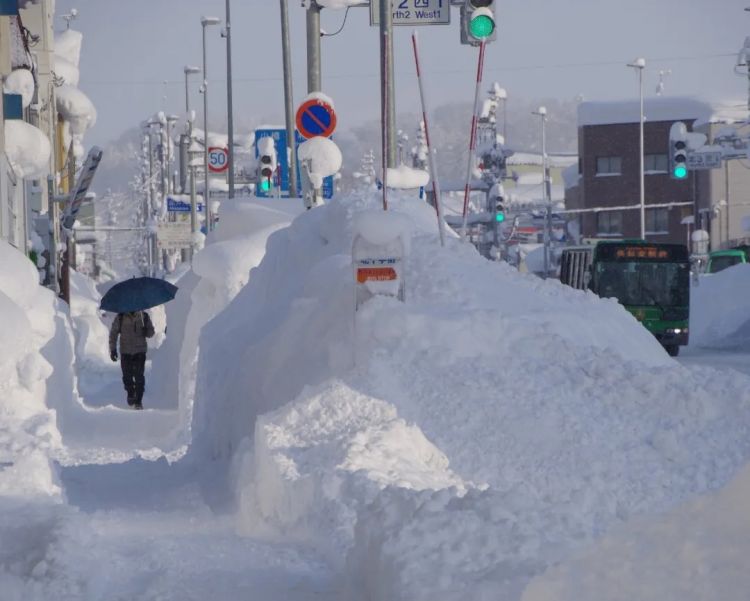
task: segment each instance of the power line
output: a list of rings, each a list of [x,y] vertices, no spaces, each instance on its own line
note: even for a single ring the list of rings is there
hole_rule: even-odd
[[[626,64],[627,60],[610,60],[608,61],[593,61],[589,62],[528,65],[492,67],[485,70],[488,72],[517,72],[552,69],[577,68],[619,66]],[[128,81],[120,80],[101,80],[97,81],[86,80],[83,82],[84,87],[89,85],[94,86],[147,85],[145,86],[167,85],[171,86],[184,85],[184,80],[132,80]],[[647,58],[648,62],[657,63],[695,61],[729,57],[736,58],[736,52],[700,55],[668,57]],[[327,75],[325,79],[372,79],[380,77],[378,73],[368,73],[358,72],[356,73]],[[265,76],[263,77],[234,77],[233,82],[237,83],[282,82],[282,76]],[[436,69],[425,72],[431,75],[462,74],[466,73],[466,69]],[[226,79],[211,79],[208,83],[226,83]],[[404,71],[397,74],[401,76],[413,75],[411,71]]]

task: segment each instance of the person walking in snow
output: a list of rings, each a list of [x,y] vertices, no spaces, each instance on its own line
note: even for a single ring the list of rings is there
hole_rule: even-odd
[[[111,326],[109,336],[109,344],[110,356],[113,362],[118,361],[118,337],[123,384],[127,393],[127,404],[134,409],[143,409],[142,400],[145,388],[145,365],[147,349],[146,339],[152,337],[155,333],[153,324],[147,312],[142,311],[127,313],[118,313]]]

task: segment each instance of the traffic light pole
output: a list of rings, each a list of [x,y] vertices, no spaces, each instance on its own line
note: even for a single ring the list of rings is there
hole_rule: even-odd
[[[321,7],[313,0],[309,0],[309,4],[306,15],[307,51],[307,69],[308,93],[316,92],[320,92],[322,88],[321,78],[320,15]]]
[[[289,187],[290,197],[295,198],[299,196],[297,185],[296,150],[295,129],[293,107],[293,86],[292,81],[290,43],[288,16],[288,0],[280,0],[283,66],[285,106],[285,121],[287,136],[287,144],[289,159]]]
[[[226,21],[225,25],[226,35],[227,59],[227,85],[228,147],[227,151],[228,179],[228,199],[233,199],[235,195],[234,154],[233,98],[232,65],[231,21],[231,0],[226,0]]]
[[[392,5],[390,1],[380,0],[380,42],[381,64],[381,79],[384,119],[386,123],[385,136],[385,154],[383,159],[388,168],[396,168],[396,142],[395,129],[396,119],[394,74],[393,69],[393,37],[392,32],[393,24]]]

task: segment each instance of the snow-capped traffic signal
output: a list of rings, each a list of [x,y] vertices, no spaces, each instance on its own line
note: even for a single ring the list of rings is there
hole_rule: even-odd
[[[262,190],[269,190],[273,185],[273,180],[277,167],[277,158],[275,146],[273,138],[269,137],[264,137],[258,141],[258,181]]]
[[[461,8],[461,43],[469,45],[478,45],[482,42],[488,42],[496,40],[495,0],[465,0]]]
[[[672,179],[682,180],[686,179],[688,175],[687,158],[687,139],[688,135],[686,125],[682,122],[676,122],[671,126],[669,144],[670,148],[669,157],[669,163],[670,175]]]

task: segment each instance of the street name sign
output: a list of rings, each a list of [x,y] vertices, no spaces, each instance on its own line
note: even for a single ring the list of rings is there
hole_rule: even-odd
[[[228,169],[228,149],[220,147],[209,147],[208,152],[208,166],[210,171],[216,173],[222,173]]]
[[[167,209],[169,212],[182,213],[191,213],[191,204],[182,200],[167,196]],[[196,205],[196,212],[203,212],[203,203],[199,201]]]
[[[446,25],[450,25],[450,0],[392,0],[393,26]],[[380,25],[380,0],[370,0],[370,26]]]
[[[696,152],[688,153],[686,163],[688,170],[705,170],[719,168],[722,166],[722,152],[720,151],[700,152]]]

